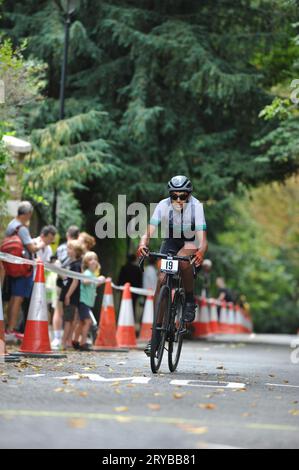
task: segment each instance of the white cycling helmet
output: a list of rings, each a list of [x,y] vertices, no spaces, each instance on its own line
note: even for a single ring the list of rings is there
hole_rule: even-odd
[[[179,176],[174,176],[168,183],[168,190],[169,192],[178,191],[182,191],[186,192],[191,193],[193,189],[191,181],[185,176],[181,175],[177,175]]]

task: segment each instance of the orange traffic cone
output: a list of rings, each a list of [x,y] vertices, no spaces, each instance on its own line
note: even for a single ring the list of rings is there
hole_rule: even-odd
[[[211,334],[210,321],[209,314],[209,310],[206,298],[202,297],[201,299],[196,298],[197,309],[195,321],[194,321],[192,326],[193,332],[193,338],[196,338],[205,337]]]
[[[211,299],[210,306],[210,329],[213,334],[215,334],[219,333],[219,326],[217,308],[216,303],[214,299]]]
[[[100,316],[100,323],[98,332],[97,336],[93,350],[96,351],[129,351],[124,349],[118,348],[116,336],[116,317],[113,298],[113,293],[111,279],[107,279],[105,285],[104,293]]]
[[[38,260],[34,283],[25,330],[23,343],[20,349],[20,355],[32,357],[49,358],[56,358],[67,357],[63,354],[52,353],[50,343],[48,325],[48,316],[46,300],[44,266],[42,262]]]
[[[232,302],[229,302],[228,305],[228,331],[230,334],[234,334],[236,333],[235,322],[235,315],[234,306]]]
[[[239,305],[236,305],[235,310],[236,314],[236,318],[235,322],[236,326],[236,333],[241,334],[239,333],[243,333],[242,318],[241,310]]]
[[[228,313],[227,306],[225,301],[222,301],[221,304],[220,311],[219,330],[221,334],[224,334],[229,332]]]
[[[19,362],[20,359],[11,355],[6,352],[5,337],[4,318],[3,311],[2,296],[1,287],[1,283],[0,285],[0,363],[2,362],[1,361],[8,362]]]
[[[130,283],[126,283],[124,286],[119,316],[117,332],[116,336],[118,345],[123,347],[134,348],[137,346],[136,341],[135,323],[134,321],[133,306],[131,294],[130,289]]]
[[[144,308],[141,327],[140,334],[138,339],[141,341],[149,341],[151,338],[152,333],[152,329],[154,310],[153,301],[154,297],[153,294],[147,296]]]

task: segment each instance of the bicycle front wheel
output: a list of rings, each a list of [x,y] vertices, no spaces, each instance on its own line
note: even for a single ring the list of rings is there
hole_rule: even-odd
[[[182,346],[183,340],[183,322],[182,320],[184,304],[184,295],[182,291],[177,291],[174,298],[172,308],[172,316],[170,322],[169,346],[168,349],[168,365],[171,372],[175,371],[178,365],[181,353]]]
[[[161,288],[155,310],[153,326],[152,330],[151,347],[151,353],[150,357],[151,369],[153,373],[157,373],[160,367],[162,360],[164,351],[168,328],[169,320],[169,307],[170,299],[169,288],[165,285],[161,287]]]

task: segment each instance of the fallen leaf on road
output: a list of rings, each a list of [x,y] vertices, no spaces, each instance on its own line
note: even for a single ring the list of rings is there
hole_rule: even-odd
[[[114,389],[114,392],[117,394],[121,394],[122,393],[121,390],[117,388],[118,389]]]
[[[68,422],[69,426],[72,428],[82,429],[86,427],[87,423],[88,422],[84,419],[73,418],[75,419],[70,419]]]
[[[206,404],[199,404],[198,407],[202,409],[204,409],[213,410],[217,408],[218,407],[214,404],[210,403]]]
[[[88,392],[83,392],[85,391],[81,392],[80,391],[79,396],[83,397],[87,397],[88,396]]]
[[[288,380],[284,380],[283,383],[285,384],[289,384],[289,381]]]
[[[132,388],[137,386],[134,384],[128,384],[126,385],[128,388]]]
[[[269,377],[274,378],[277,376],[274,374],[269,374]]]
[[[178,427],[186,432],[193,434],[204,434],[208,432],[208,428],[204,427],[195,427],[191,425],[185,424],[182,424],[178,425]]]
[[[216,369],[223,370],[224,370],[224,366],[222,365],[220,365],[216,367]]]
[[[124,412],[129,410],[129,408],[125,406],[118,406],[120,407],[116,407],[113,409],[117,412]]]
[[[149,409],[154,411],[162,409],[160,408],[162,407],[158,404],[149,403],[148,405],[147,403],[147,406]]]
[[[242,414],[242,417],[247,417],[251,416],[251,414],[247,412],[246,412]]]
[[[158,397],[156,396],[164,396],[164,393],[159,392],[155,392],[154,395],[154,396]]]
[[[184,397],[185,395],[185,393],[179,393],[175,392],[174,394],[173,392],[173,398],[178,399],[180,399]]]
[[[290,414],[294,416],[299,416],[299,410],[295,409],[294,410],[290,410],[289,413]]]
[[[64,392],[64,389],[62,388],[58,388],[54,389],[54,392],[59,393],[60,392]]]

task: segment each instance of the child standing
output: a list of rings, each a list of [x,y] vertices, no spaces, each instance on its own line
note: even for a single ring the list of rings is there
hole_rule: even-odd
[[[62,340],[62,344],[63,348],[72,347],[72,337],[79,306],[80,298],[80,281],[72,278],[66,278],[63,283],[59,300],[63,303],[64,321],[64,332]],[[83,250],[80,242],[76,240],[72,240],[67,243],[67,251],[70,262],[67,268],[72,271],[81,273],[81,267]]]
[[[94,306],[96,295],[96,290],[97,286],[94,282],[87,280],[81,281],[80,290],[79,317],[80,321],[76,329],[73,343],[73,347],[82,351],[88,351],[89,347],[87,343],[87,336],[92,323],[90,311]],[[97,254],[90,251],[84,254],[82,266],[83,274],[88,277],[96,277],[100,270],[100,266]],[[105,282],[105,277],[100,275],[97,279],[99,284]]]

